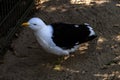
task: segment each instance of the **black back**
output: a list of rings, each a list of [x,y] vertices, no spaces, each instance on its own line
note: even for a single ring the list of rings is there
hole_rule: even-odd
[[[94,39],[94,37],[92,38],[89,37],[90,32],[88,27],[86,27],[88,26],[83,24],[75,26],[75,24],[71,24],[59,23],[53,23],[55,24],[51,24],[53,28],[53,37],[52,38],[54,42],[55,42],[57,46],[67,49],[73,48],[73,46],[83,43],[90,40]]]

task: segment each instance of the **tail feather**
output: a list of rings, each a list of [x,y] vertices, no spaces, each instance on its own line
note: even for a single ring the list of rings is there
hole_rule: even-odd
[[[91,35],[93,36],[89,36],[87,40],[88,41],[90,41],[96,38],[98,36],[96,35]]]

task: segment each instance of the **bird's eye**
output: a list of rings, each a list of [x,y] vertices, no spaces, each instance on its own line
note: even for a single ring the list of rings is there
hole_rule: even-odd
[[[32,25],[36,25],[38,24],[34,24]]]

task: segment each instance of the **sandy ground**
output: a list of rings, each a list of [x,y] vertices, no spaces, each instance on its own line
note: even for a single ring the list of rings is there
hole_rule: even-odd
[[[104,0],[97,0],[93,2],[85,4],[84,3],[84,2],[80,3],[80,0],[77,1],[79,2],[70,2],[70,0],[41,0],[41,2],[37,4],[37,8],[38,10],[34,16],[40,17],[42,19],[48,24],[54,22],[78,23],[82,23],[86,22],[90,24],[91,24],[98,35],[98,38],[90,42],[81,45],[80,50],[73,53],[69,56],[58,56],[48,53],[45,52],[37,42],[31,30],[27,28],[23,28],[23,29],[20,34],[18,34],[19,37],[12,42],[11,47],[14,50],[8,50],[5,56],[4,57],[4,64],[0,64],[0,80],[120,80],[120,2],[119,0],[115,0],[107,2],[104,2]]]

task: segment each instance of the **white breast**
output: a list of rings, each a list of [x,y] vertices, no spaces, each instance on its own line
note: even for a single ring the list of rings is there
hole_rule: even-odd
[[[41,44],[44,43],[45,43],[51,46],[55,46],[55,45],[52,40],[51,38],[52,36],[52,28],[50,27],[46,27],[42,29],[36,32],[35,31],[35,36],[36,36],[39,43],[43,46],[46,46]]]

